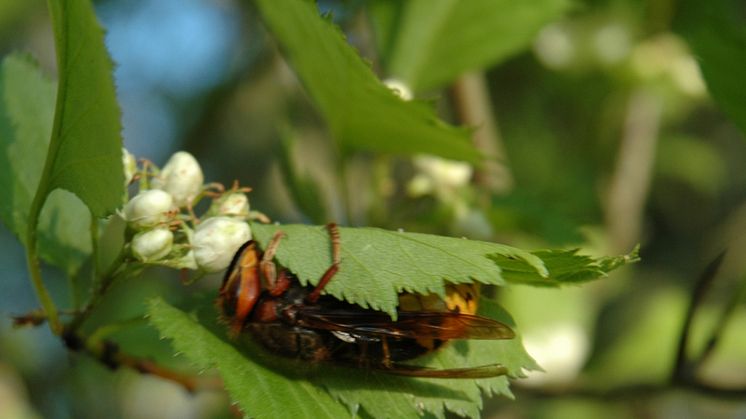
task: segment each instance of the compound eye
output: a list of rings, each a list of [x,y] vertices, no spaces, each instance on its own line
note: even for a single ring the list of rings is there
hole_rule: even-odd
[[[222,284],[220,289],[217,303],[223,318],[230,320],[235,316],[238,308],[241,297],[242,278],[246,278],[246,270],[255,270],[257,265],[258,258],[256,244],[254,241],[249,241],[238,250],[227,270]]]

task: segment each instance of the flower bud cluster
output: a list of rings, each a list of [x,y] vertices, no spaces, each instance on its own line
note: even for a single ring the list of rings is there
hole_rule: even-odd
[[[251,239],[249,202],[245,193],[247,189],[235,186],[226,191],[222,185],[216,184],[205,185],[203,172],[197,160],[188,152],[181,151],[174,153],[161,169],[148,161],[138,167],[133,156],[124,149],[123,162],[127,184],[139,179],[139,190],[124,206],[119,215],[127,222],[129,234],[128,245],[132,256],[143,263],[163,265],[178,268],[198,269],[207,272],[215,272],[225,269],[240,246]],[[200,220],[195,213],[194,207],[205,197],[213,201]]]

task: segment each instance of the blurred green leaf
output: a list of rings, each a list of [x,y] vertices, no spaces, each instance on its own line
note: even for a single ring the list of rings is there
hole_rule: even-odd
[[[24,242],[29,208],[43,168],[44,154],[48,145],[54,113],[54,84],[42,75],[37,65],[28,57],[15,54],[3,59],[0,83],[0,139],[2,143],[0,158],[0,186],[4,192],[4,199],[0,200],[0,213],[6,226]]]
[[[560,17],[573,4],[567,0],[543,0],[528,2],[505,0],[409,0],[403,10],[396,38],[389,60],[389,71],[391,75],[405,82],[415,90],[433,89],[447,83],[466,71],[492,66],[527,47],[538,30],[549,22]]]
[[[505,285],[505,281],[500,268],[487,255],[501,255],[511,261],[509,266],[538,279],[549,275],[540,258],[526,251],[501,244],[424,234],[389,231],[375,228],[340,228],[342,261],[339,272],[325,288],[325,292],[341,300],[383,311],[395,318],[399,292],[426,294],[432,293],[445,298],[445,281],[456,284],[478,282],[486,284]],[[281,230],[286,234],[277,251],[277,261],[298,276],[302,284],[316,284],[331,263],[331,242],[327,231],[324,227],[300,225],[269,225],[253,224],[252,229],[255,238],[264,248],[276,231]]]
[[[59,78],[55,118],[45,168],[45,172],[40,185],[45,195],[58,187],[74,193],[82,200],[95,216],[103,217],[121,205],[124,194],[124,175],[122,165],[120,110],[117,103],[112,75],[113,66],[104,46],[103,32],[96,19],[91,3],[83,0],[49,1],[54,30]]]
[[[525,263],[509,255],[495,254],[490,256],[502,269],[503,277],[509,282],[526,284],[536,286],[546,286],[553,287],[586,282],[604,277],[611,271],[626,264],[633,263],[639,261],[639,248],[635,248],[630,254],[616,257],[604,257],[596,259],[588,256],[578,254],[579,249],[567,250],[547,250],[531,251],[533,255],[542,260],[550,275],[542,276],[531,270],[526,268]]]
[[[463,160],[475,163],[480,161],[482,155],[470,145],[468,130],[448,125],[438,119],[430,106],[419,102],[405,102],[379,81],[370,68],[345,41],[340,30],[320,17],[312,2],[301,0],[258,0],[258,5],[266,23],[277,38],[311,96],[316,102],[330,127],[335,138],[343,149],[354,149],[406,154],[427,153],[457,160]]]
[[[5,0],[0,3],[0,39],[4,39],[8,35],[18,31],[19,23],[24,22],[25,18],[28,18],[36,5],[35,3],[22,0]]]
[[[294,139],[294,135],[289,128],[284,130],[283,137],[280,143],[280,152],[278,155],[278,159],[285,183],[288,190],[292,196],[295,203],[303,213],[316,223],[322,223],[328,219],[321,192],[316,181],[307,174],[301,175],[298,172],[293,153],[295,143]]]
[[[88,258],[92,251],[91,236],[89,232],[91,216],[84,203],[73,194],[64,190],[54,190],[48,197],[42,210],[37,228],[40,242],[39,247],[40,257],[47,262],[63,269],[69,277],[74,277]]]
[[[588,219],[578,215],[571,214],[558,207],[557,202],[546,196],[539,196],[529,188],[518,188],[508,195],[493,197],[489,213],[490,222],[495,230],[504,232],[512,230],[535,235],[545,241],[550,246],[562,246],[571,243],[577,243],[583,240],[578,227]]]
[[[54,84],[42,75],[37,65],[27,57],[16,54],[4,58],[0,72],[0,189],[5,192],[0,203],[0,216],[7,227],[25,244],[27,222],[32,199],[40,178],[50,137],[54,112]],[[91,250],[90,236],[84,233],[90,225],[90,213],[79,199],[66,191],[56,191],[49,196],[42,211],[38,227],[40,238],[40,254],[43,259],[61,268],[69,275],[74,276]]]
[[[700,193],[714,195],[721,191],[727,180],[726,165],[723,156],[718,153],[718,149],[711,143],[700,139],[677,136],[663,139],[659,144],[659,149],[656,153],[656,169],[662,175],[685,183]]]
[[[716,102],[741,130],[746,134],[746,99],[743,93],[743,74],[746,67],[746,17],[739,15],[739,2],[727,0],[717,0],[705,2],[689,0],[682,3],[683,26],[681,30],[689,42],[698,60],[709,91]]]
[[[605,313],[609,318],[603,323],[607,329],[602,333],[612,335],[613,341],[604,351],[595,352],[587,370],[588,377],[598,383],[601,390],[632,383],[654,383],[663,382],[669,378],[671,368],[672,356],[676,351],[683,315],[686,309],[686,296],[681,290],[661,286],[653,288],[640,288],[629,293],[632,298],[624,300],[624,303],[612,308],[613,312]],[[630,304],[634,304],[634,310],[630,310]],[[655,277],[649,277],[648,280],[655,280]]]
[[[282,417],[305,418],[331,418],[335,419],[349,416],[348,412],[324,391],[305,381],[290,380],[278,373],[252,362],[248,362],[237,349],[218,338],[185,313],[169,305],[160,299],[156,299],[150,302],[149,311],[150,322],[160,331],[161,336],[172,339],[175,352],[184,353],[199,369],[217,368],[232,399],[238,402],[243,410],[248,416],[258,418],[277,418]]]
[[[408,3],[397,0],[376,0],[365,4],[366,11],[371,17],[370,21],[380,61],[383,68],[388,68],[388,60],[394,47],[398,31],[400,27],[399,23],[402,16],[402,12]]]

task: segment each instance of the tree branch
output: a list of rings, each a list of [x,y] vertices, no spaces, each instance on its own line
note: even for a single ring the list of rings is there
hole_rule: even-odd
[[[63,337],[64,342],[68,349],[74,352],[81,352],[87,354],[112,370],[122,367],[130,368],[141,373],[153,375],[172,382],[180,386],[190,393],[203,390],[223,390],[223,382],[217,377],[199,377],[191,374],[187,374],[164,367],[151,360],[137,357],[122,352],[117,344],[109,340],[99,340],[83,337],[74,333],[66,333]]]
[[[703,350],[696,361],[697,365],[703,365],[709,358],[709,357],[717,346],[727,325],[732,317],[738,304],[742,301],[746,295],[746,278],[742,278],[735,292],[731,294],[731,297],[716,324],[715,328],[707,341]]]
[[[648,399],[679,390],[699,394],[718,399],[727,400],[743,401],[746,396],[746,387],[738,388],[723,387],[694,380],[667,383],[657,384],[642,383],[626,385],[609,389],[581,387],[543,387],[539,388],[523,386],[515,382],[512,389],[519,399],[521,396],[537,398],[575,398],[608,401],[625,401],[633,399]]]
[[[711,262],[708,265],[698,279],[692,292],[690,303],[687,310],[678,345],[675,363],[671,378],[673,382],[679,382],[688,380],[693,375],[698,365],[692,365],[687,358],[687,351],[689,344],[689,340],[694,316],[705,296],[709,290],[715,278],[726,253],[722,252]]]
[[[662,108],[661,100],[652,93],[639,89],[630,97],[615,169],[612,176],[606,201],[606,222],[614,252],[622,251],[631,247],[638,241],[642,228],[642,219],[644,207],[650,185],[659,131]]]
[[[495,120],[493,108],[489,96],[489,89],[483,73],[467,73],[457,79],[452,88],[452,100],[460,122],[468,126],[474,127],[473,140],[474,146],[487,157],[482,168],[478,169],[475,175],[475,182],[488,191],[494,193],[508,193],[513,185],[513,180],[502,141]]]

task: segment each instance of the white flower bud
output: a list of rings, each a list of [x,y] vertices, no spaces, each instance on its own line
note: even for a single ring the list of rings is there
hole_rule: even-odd
[[[239,192],[232,192],[224,195],[214,201],[211,210],[216,215],[247,217],[249,214],[249,203],[246,194]]]
[[[404,82],[397,79],[390,78],[383,81],[384,84],[398,96],[405,101],[411,101],[414,97],[413,93],[410,87],[405,84]]]
[[[197,270],[197,266],[193,250],[189,250],[187,254],[186,254],[178,260],[176,261],[179,267],[193,270]]]
[[[131,247],[133,255],[142,262],[149,262],[158,260],[169,254],[172,248],[173,240],[173,233],[167,228],[158,228],[141,232],[136,234],[132,241]]]
[[[169,211],[173,210],[173,198],[166,192],[159,190],[147,190],[141,192],[124,205],[124,210],[123,217],[129,224],[132,228],[140,230],[144,228],[152,227],[169,220]]]
[[[235,253],[241,245],[250,240],[252,236],[248,223],[240,219],[222,216],[218,216],[206,220],[197,226],[192,243],[196,262],[201,269],[208,272],[215,272],[227,268]]]
[[[462,187],[468,183],[472,175],[472,168],[468,163],[444,159],[439,157],[427,155],[421,155],[414,158],[414,164],[419,170],[432,179],[434,184],[438,187],[455,188]]]
[[[433,182],[431,178],[423,174],[418,174],[413,177],[407,186],[407,193],[412,197],[420,197],[427,194],[431,193],[434,189]]]
[[[129,184],[132,180],[137,170],[137,165],[136,158],[123,147],[122,150],[122,155],[124,171],[125,179],[125,186]]]
[[[174,202],[178,207],[183,207],[198,194],[204,182],[204,177],[200,165],[190,153],[184,151],[180,151],[173,154],[161,171],[157,177],[153,179],[152,184],[153,188],[163,190],[169,193],[173,196]]]

